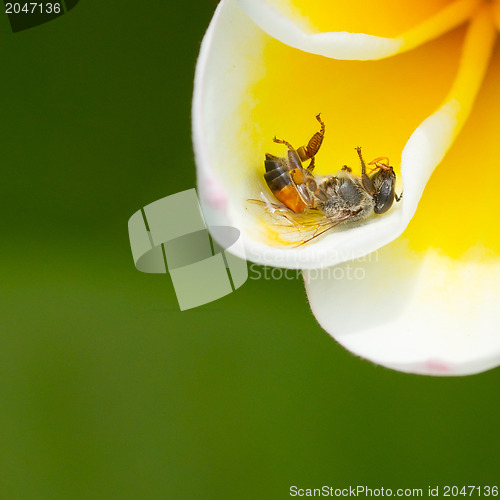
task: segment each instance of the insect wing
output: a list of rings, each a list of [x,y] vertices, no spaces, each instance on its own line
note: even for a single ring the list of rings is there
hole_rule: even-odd
[[[347,221],[357,213],[349,211],[344,211],[333,217],[327,217],[316,209],[310,209],[302,213],[295,213],[283,205],[271,202],[264,197],[264,200],[251,199],[247,200],[253,205],[258,207],[260,218],[263,226],[267,227],[269,232],[269,239],[279,244],[289,246],[302,246],[319,237],[331,229],[342,223]]]

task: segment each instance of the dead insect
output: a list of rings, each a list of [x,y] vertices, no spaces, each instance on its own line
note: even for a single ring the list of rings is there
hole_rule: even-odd
[[[359,147],[356,148],[361,164],[361,176],[355,175],[349,167],[345,166],[336,174],[324,176],[316,176],[312,173],[315,166],[315,156],[318,152],[323,141],[325,132],[325,125],[318,113],[316,117],[321,126],[320,131],[314,134],[307,145],[296,149],[286,141],[274,138],[274,142],[286,145],[288,149],[287,157],[277,157],[266,153],[264,177],[269,188],[274,195],[285,207],[270,203],[274,216],[284,217],[289,225],[295,225],[304,232],[313,233],[299,239],[299,244],[304,244],[342,223],[359,221],[365,219],[374,213],[382,214],[388,211],[396,199],[398,203],[402,197],[395,194],[396,175],[387,157],[379,157],[368,164],[374,166],[370,174],[366,174],[366,167]],[[309,165],[304,169],[303,162],[310,160]]]

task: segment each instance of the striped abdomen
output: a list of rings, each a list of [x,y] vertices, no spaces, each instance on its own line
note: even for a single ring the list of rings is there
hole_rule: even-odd
[[[269,188],[276,198],[292,211],[297,213],[302,212],[307,208],[311,208],[312,204],[309,195],[304,184],[297,185],[292,176],[290,168],[287,162],[284,158],[279,158],[266,153],[265,167],[266,171],[264,175],[266,181]],[[301,168],[300,171],[307,175],[311,175]]]

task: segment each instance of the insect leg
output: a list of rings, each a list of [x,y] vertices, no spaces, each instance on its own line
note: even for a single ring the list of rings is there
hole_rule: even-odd
[[[302,170],[302,163],[298,154],[296,150],[292,148],[288,152],[288,160],[291,168],[295,169]]]
[[[312,176],[305,181],[308,189],[314,195],[316,199],[322,202],[326,202],[327,201],[327,197],[324,185],[322,184],[318,184]]]
[[[297,151],[302,161],[312,158],[317,154],[322,144],[324,138],[325,130],[325,125],[320,116],[321,114],[320,112],[316,117],[321,126],[320,131],[315,133],[309,141],[307,145],[300,147]],[[314,163],[313,166],[314,169]]]
[[[362,171],[362,175],[366,175],[366,168],[362,155],[361,151],[361,147],[357,147],[355,148],[357,152],[361,163]]]
[[[359,147],[355,148],[358,154],[361,163],[362,171],[362,182],[363,186],[367,192],[368,194],[373,195],[375,191],[375,189],[372,182],[370,178],[366,173],[366,167],[361,153],[361,149],[362,148]]]
[[[283,144],[287,146],[289,150],[294,151],[296,151],[295,150],[291,144],[284,140],[279,139],[275,136],[273,139],[273,142],[280,144]]]
[[[273,140],[275,143],[287,145],[288,151],[288,158],[290,166],[294,169],[302,170],[302,163],[299,155],[293,146],[288,142],[284,140],[279,139],[275,136]]]
[[[284,140],[278,139],[275,135],[273,142],[286,145],[288,149],[288,157],[289,163],[293,170],[302,170],[302,163],[300,157],[295,149],[290,143]]]

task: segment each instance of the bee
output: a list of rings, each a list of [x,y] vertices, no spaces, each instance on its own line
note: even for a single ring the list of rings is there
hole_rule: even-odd
[[[264,178],[271,192],[282,205],[251,200],[260,203],[265,203],[275,219],[281,218],[302,233],[299,244],[304,244],[332,229],[340,224],[362,221],[372,215],[386,213],[395,201],[400,202],[402,195],[395,194],[396,175],[387,157],[379,157],[367,164],[374,166],[369,174],[359,147],[355,148],[361,164],[361,176],[356,175],[345,164],[340,171],[332,175],[314,176],[315,157],[321,147],[325,133],[325,125],[319,113],[316,117],[321,129],[313,135],[307,145],[296,149],[288,142],[275,137],[273,142],[285,145],[288,149],[287,156],[279,157],[269,154],[265,155],[265,169]],[[303,164],[309,160],[308,166]]]

